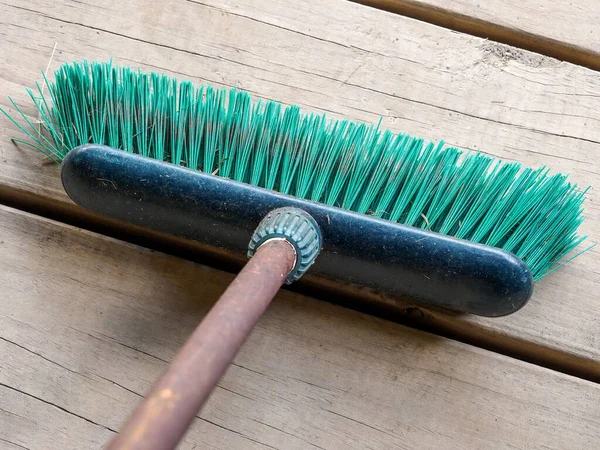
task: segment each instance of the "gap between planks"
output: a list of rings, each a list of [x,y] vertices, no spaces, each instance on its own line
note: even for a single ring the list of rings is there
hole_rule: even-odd
[[[407,0],[350,0],[350,1],[397,14],[463,33],[487,39],[564,61],[598,71],[600,67],[600,54],[589,49],[545,36],[506,25],[503,25],[453,11],[449,9],[428,4],[420,0],[415,1]]]
[[[301,281],[283,288],[334,304],[437,335],[494,352],[592,382],[600,383],[600,361],[595,360],[513,336],[505,335],[474,323],[455,320],[452,313],[433,307],[425,307],[414,302],[382,297],[375,294],[318,280],[307,276]],[[22,190],[0,184],[0,204],[53,220],[185,259],[232,273],[239,271],[245,260],[220,249],[100,216],[84,210],[76,205],[54,200]]]

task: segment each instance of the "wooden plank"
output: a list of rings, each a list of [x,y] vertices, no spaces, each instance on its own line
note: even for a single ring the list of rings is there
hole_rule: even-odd
[[[182,448],[286,448],[351,448],[493,449],[520,448],[526,444],[538,449],[595,449],[600,430],[599,385],[285,291],[277,297],[194,424]],[[0,281],[6,301],[0,302],[0,441],[30,449],[96,448],[113,434],[233,276],[226,273],[0,206]]]
[[[598,70],[600,69],[600,34],[597,29],[600,13],[597,2],[580,0],[565,2],[547,2],[543,0],[531,0],[526,2],[463,0],[448,2],[441,0],[352,0],[359,3],[386,10],[473,35],[490,39]]]
[[[579,185],[600,185],[599,163],[590,156],[600,151],[600,81],[593,71],[348,2],[334,0],[295,2],[293,9],[283,0],[264,3],[258,0],[211,2],[175,1],[164,7],[138,0],[130,2],[104,1],[101,7],[64,0],[34,2],[5,0],[0,6],[3,69],[0,82],[0,101],[5,105],[8,94],[24,101],[24,91],[47,65],[55,41],[59,46],[51,65],[84,58],[105,60],[112,56],[115,62],[162,71],[188,79],[244,88],[256,95],[302,105],[307,110],[330,111],[332,115],[373,122],[383,115],[385,127],[435,139],[445,138],[451,145],[478,150],[534,166],[546,163],[555,171],[569,172]],[[495,320],[453,316],[398,301],[398,309],[459,337],[591,378],[600,379],[600,347],[597,334],[600,305],[596,299],[599,286],[600,252],[595,249],[539,283],[530,305],[513,316]],[[79,214],[61,190],[57,168],[44,163],[43,159],[27,149],[15,149],[8,139],[17,132],[5,121],[0,122],[0,192],[4,201],[29,201]],[[597,238],[600,225],[597,191],[592,189],[587,202],[587,221],[581,231]]]
[[[115,433],[101,425],[93,423],[84,417],[73,414],[50,402],[10,386],[0,385],[0,395],[2,399],[0,406],[0,448],[5,450],[40,449],[75,449],[100,448]]]

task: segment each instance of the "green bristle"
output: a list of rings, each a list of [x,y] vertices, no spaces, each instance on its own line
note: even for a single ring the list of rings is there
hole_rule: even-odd
[[[523,259],[537,280],[564,264],[559,262],[587,237],[576,234],[583,220],[582,209],[585,193],[567,181],[563,174],[550,175],[547,169],[522,169],[519,163],[505,163],[488,156],[433,144],[404,134],[396,135],[375,125],[327,119],[325,115],[303,114],[297,106],[285,107],[275,101],[252,101],[248,93],[234,89],[228,91],[207,86],[199,87],[160,75],[114,67],[109,63],[84,63],[62,65],[55,73],[55,82],[50,82],[44,77],[48,95],[36,84],[36,90],[28,93],[39,112],[39,125],[35,123],[10,99],[21,121],[4,112],[32,141],[14,140],[33,147],[58,162],[74,147],[87,143],[101,144],[300,197],[508,250]]]

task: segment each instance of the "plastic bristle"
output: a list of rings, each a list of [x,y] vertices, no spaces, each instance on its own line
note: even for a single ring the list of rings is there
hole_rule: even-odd
[[[160,74],[149,74],[106,63],[85,62],[62,65],[55,73],[54,83],[44,78],[47,88],[45,96],[39,84],[29,95],[39,112],[40,123],[33,123],[11,99],[16,116],[1,111],[28,136],[31,142],[15,139],[32,147],[58,162],[74,147],[87,143],[105,144],[119,149],[303,198],[505,249],[520,257],[529,267],[535,279],[539,279],[562,265],[561,261],[585,239],[576,232],[583,219],[582,209],[585,193],[561,175],[550,175],[547,168],[533,170],[516,163],[505,163],[488,156],[431,143],[403,134],[395,135],[377,125],[330,120],[324,115],[302,113],[297,106],[285,106],[273,101],[252,101],[248,93],[234,89],[228,91],[207,86],[196,87],[189,82],[180,82]]]

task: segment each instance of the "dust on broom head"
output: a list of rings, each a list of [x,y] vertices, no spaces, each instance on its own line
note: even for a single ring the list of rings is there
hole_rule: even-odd
[[[32,141],[14,140],[31,146],[58,162],[74,147],[87,143],[104,144],[119,149],[303,198],[508,250],[523,260],[537,280],[559,267],[562,259],[587,237],[578,235],[577,229],[583,220],[582,207],[585,193],[559,174],[550,175],[547,168],[523,168],[517,163],[506,163],[480,153],[463,151],[403,134],[395,134],[376,125],[326,119],[325,114],[302,113],[298,106],[285,106],[273,101],[252,101],[248,93],[235,89],[225,90],[178,81],[161,74],[149,74],[106,63],[84,63],[62,65],[55,73],[55,82],[44,81],[49,89],[46,97],[37,82],[37,92],[27,90],[41,117],[39,129],[11,99],[20,121],[3,111]]]

